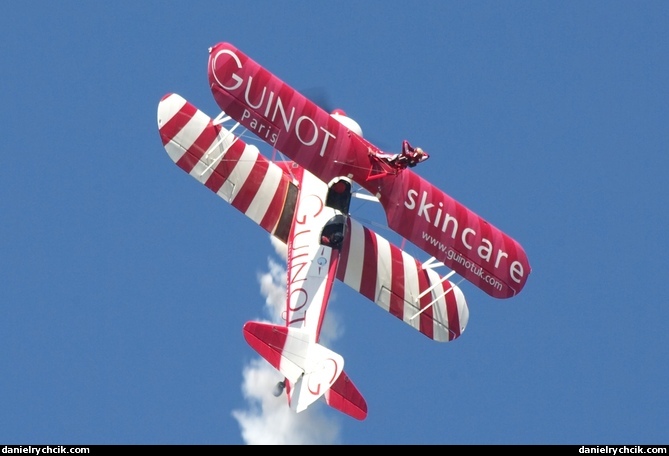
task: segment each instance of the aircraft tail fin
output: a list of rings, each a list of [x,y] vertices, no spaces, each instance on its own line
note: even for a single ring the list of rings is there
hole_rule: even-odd
[[[345,380],[338,384],[338,380],[343,372],[344,361],[342,356],[310,339],[309,333],[301,328],[283,326],[250,321],[245,324],[243,330],[244,336],[248,344],[282,374],[288,381],[290,386],[287,390],[290,407],[297,412],[302,411],[333,388],[334,384],[338,385],[331,396],[332,406],[339,410],[350,408],[359,415],[354,409],[361,403],[358,399],[359,394],[345,376]]]

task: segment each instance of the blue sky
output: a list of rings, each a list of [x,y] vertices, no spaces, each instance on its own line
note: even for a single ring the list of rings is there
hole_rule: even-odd
[[[0,13],[3,156],[0,178],[0,440],[4,444],[228,444],[261,443],[420,444],[667,444],[669,439],[668,217],[669,89],[669,4],[665,2],[420,1],[300,2],[35,2],[14,2]],[[298,90],[321,92],[359,122],[367,138],[388,150],[398,150],[404,138],[428,151],[432,158],[415,171],[522,243],[533,270],[520,296],[496,301],[465,281],[461,285],[470,306],[470,323],[461,338],[446,345],[432,342],[338,282],[327,314],[329,346],[345,358],[346,370],[367,400],[370,415],[362,423],[321,405],[295,416],[282,398],[268,397],[273,374],[241,337],[245,321],[272,317],[272,302],[282,285],[282,263],[266,233],[175,166],[165,152],[157,133],[156,108],[164,93],[178,92],[212,117],[218,113],[206,81],[207,47],[227,40]],[[373,220],[374,207],[351,207],[360,221]]]

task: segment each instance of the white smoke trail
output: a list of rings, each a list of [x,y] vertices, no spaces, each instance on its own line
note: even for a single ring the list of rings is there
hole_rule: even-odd
[[[255,358],[243,368],[243,378],[242,391],[248,406],[246,410],[233,410],[232,415],[239,423],[244,441],[251,445],[275,445],[279,444],[294,445],[335,444],[340,443],[340,426],[337,420],[328,414],[337,412],[332,411],[320,400],[301,413],[296,413],[289,408],[285,394],[277,398],[272,395],[272,388],[284,378],[262,358]],[[273,323],[282,323],[281,314],[284,310],[286,295],[286,269],[272,258],[268,258],[268,271],[259,275],[260,290],[265,299],[265,310]],[[338,337],[340,332],[336,317],[329,310],[322,327],[321,338],[324,342]],[[272,242],[278,255],[285,259],[286,255],[286,246],[271,237]]]

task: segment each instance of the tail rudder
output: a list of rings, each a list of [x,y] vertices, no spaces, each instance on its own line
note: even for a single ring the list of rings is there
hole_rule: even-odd
[[[325,394],[327,394],[340,377],[343,372],[344,361],[342,356],[323,346],[317,343],[310,345],[304,368],[304,374],[299,377],[297,381],[292,383],[290,391],[289,400],[290,407],[297,412],[301,412]]]

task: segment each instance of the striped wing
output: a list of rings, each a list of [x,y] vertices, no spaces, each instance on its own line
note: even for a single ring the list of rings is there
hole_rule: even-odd
[[[444,342],[453,340],[460,336],[466,327],[469,316],[468,307],[462,291],[448,280],[442,282],[442,278],[435,270],[423,268],[420,262],[376,233],[349,217],[349,223],[346,240],[342,249],[337,278],[390,313],[435,341]]]
[[[214,125],[211,118],[177,94],[168,94],[160,101],[158,109],[158,123],[161,139],[170,158],[182,169],[266,230],[285,242],[289,232],[297,191],[290,178],[279,166],[266,159],[255,146],[246,144],[220,125]]]

